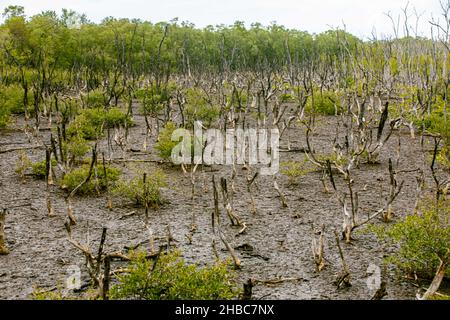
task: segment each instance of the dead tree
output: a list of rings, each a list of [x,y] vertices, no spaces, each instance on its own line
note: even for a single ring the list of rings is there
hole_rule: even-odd
[[[398,186],[395,177],[395,173],[393,169],[392,161],[393,160],[389,159],[389,165],[390,185],[389,198],[390,198],[394,197]],[[393,212],[391,203],[389,203],[385,212],[383,212],[382,217],[384,222],[389,222],[391,221]]]
[[[384,297],[388,295],[386,288],[387,288],[387,266],[385,263],[381,269],[381,272],[380,277],[381,277],[380,281],[380,285],[379,287],[371,298],[371,300],[380,300],[384,298]]]
[[[286,201],[285,197],[278,185],[275,175],[273,177],[273,184],[274,188],[278,194],[283,208],[287,208],[288,206],[287,202]]]
[[[437,269],[434,277],[429,287],[425,293],[422,297],[418,296],[418,299],[422,300],[426,300],[434,296],[437,292],[445,276],[447,270],[450,264],[450,249],[448,249],[447,252],[446,256],[442,258],[439,258],[439,265]]]
[[[351,286],[351,277],[349,269],[344,257],[344,255],[340,244],[339,235],[337,231],[335,229],[334,234],[335,232],[335,237],[336,243],[341,261],[343,270],[336,280],[335,283],[339,290],[342,286],[347,287]]]
[[[247,176],[247,190],[250,196],[251,204],[251,210],[253,214],[256,214],[257,212],[255,201],[252,192],[252,186],[255,182],[255,181],[258,176],[258,172],[257,172],[252,176],[254,177]]]
[[[317,233],[319,237],[317,241],[315,235],[313,235],[312,243],[312,247],[311,245],[314,261],[316,265],[316,271],[319,272],[325,267],[324,250],[324,237],[325,225],[322,225],[321,230]]]
[[[433,179],[435,183],[435,188],[436,204],[438,204],[440,199],[441,195],[447,195],[448,192],[450,187],[450,180],[448,179],[444,181],[440,181],[437,175],[436,169],[435,166],[437,158],[439,147],[441,140],[436,137],[434,137],[434,147],[432,161],[430,167],[432,174]]]
[[[46,147],[46,201],[48,213],[48,216],[55,216],[51,200],[49,186],[53,185],[52,172],[51,155],[52,153],[50,149]]]
[[[3,209],[2,213],[1,211],[0,214],[0,255],[5,255],[9,254],[9,250],[7,247],[5,234],[4,230],[5,226],[5,222],[7,211],[7,209]]]
[[[104,247],[106,239],[107,228],[103,227],[100,241],[97,253],[94,253],[89,246],[80,243],[72,238],[71,226],[69,222],[66,222],[65,225],[68,236],[68,240],[70,243],[84,254],[86,261],[86,266],[90,277],[94,285],[98,290],[96,298],[100,298],[104,300],[109,300],[109,288],[111,272],[110,269],[110,265],[113,258],[119,259],[125,261],[130,261],[129,257],[119,252],[109,254],[104,252]]]
[[[255,282],[253,279],[248,279],[246,283],[243,284],[243,291],[239,299],[242,300],[252,300],[252,293]]]
[[[402,189],[404,180],[398,185],[394,177],[391,186],[391,190],[389,195],[386,200],[385,206],[372,214],[368,214],[367,218],[362,220],[358,218],[359,214],[359,203],[358,192],[353,191],[353,185],[354,181],[350,178],[350,171],[347,172],[347,182],[348,194],[338,192],[336,186],[331,169],[330,163],[328,161],[328,170],[330,181],[336,193],[336,195],[341,206],[344,214],[342,231],[343,239],[345,239],[346,243],[350,243],[352,239],[351,235],[354,230],[364,225],[385,212],[398,196]],[[350,199],[350,211],[349,209],[347,201],[348,196]],[[393,171],[391,168],[393,176]]]
[[[217,251],[215,245],[215,239],[218,235],[220,239],[227,249],[231,256],[234,262],[235,268],[240,269],[241,265],[241,261],[237,256],[233,248],[229,243],[226,238],[221,228],[220,218],[219,199],[217,188],[214,175],[213,174],[212,181],[213,187],[214,205],[214,209],[212,215],[212,229],[214,237],[213,242],[213,247],[216,257],[218,257]]]
[[[241,231],[239,231],[240,234],[244,232],[245,231],[247,227],[245,223],[240,220],[240,219],[235,212],[231,204],[228,190],[227,185],[227,181],[226,179],[222,177],[220,181],[221,188],[224,208],[230,220],[232,226],[238,226],[242,227]]]

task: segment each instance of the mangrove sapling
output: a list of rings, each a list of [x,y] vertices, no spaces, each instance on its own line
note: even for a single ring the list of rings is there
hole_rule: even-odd
[[[7,209],[2,209],[2,211],[0,211],[0,255],[4,255],[9,254],[9,250],[7,247],[7,243],[5,233],[5,223],[7,211]]]
[[[136,176],[129,181],[123,180],[118,181],[112,192],[117,195],[122,196],[131,200],[135,201],[136,204],[147,208],[147,210],[151,208],[156,209],[164,203],[161,193],[161,189],[167,185],[165,174],[160,170],[156,170],[148,173],[144,172]]]

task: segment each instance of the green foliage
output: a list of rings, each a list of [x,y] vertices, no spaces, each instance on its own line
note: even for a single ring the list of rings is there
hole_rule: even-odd
[[[85,105],[89,108],[101,108],[105,107],[106,103],[106,99],[105,94],[106,94],[103,90],[99,89],[96,89],[89,92],[82,98]]]
[[[40,179],[44,179],[46,176],[46,160],[44,159],[43,161],[37,162],[31,165],[32,174],[37,178]],[[52,158],[51,163],[52,167],[56,166],[57,164],[56,160]]]
[[[10,109],[4,108],[0,106],[0,128],[4,128],[8,125],[10,121],[10,116],[11,114],[9,110]]]
[[[289,181],[289,183],[293,185],[298,183],[298,178],[304,176],[309,173],[312,172],[312,169],[308,167],[308,160],[306,157],[303,162],[287,162],[281,163],[281,168],[280,173],[288,177]]]
[[[119,180],[112,192],[117,195],[122,196],[136,202],[136,204],[156,208],[163,204],[163,200],[161,194],[161,188],[167,186],[166,177],[162,170],[159,169],[146,175],[144,183],[143,174],[140,174],[129,181]]]
[[[69,137],[78,136],[82,138],[82,139],[91,140],[97,139],[103,135],[103,129],[124,126],[130,126],[132,123],[131,117],[122,112],[120,108],[114,107],[107,111],[101,108],[85,109],[72,121],[67,129],[67,133]]]
[[[24,113],[25,109],[24,102],[24,92],[23,88],[17,85],[4,86],[0,85],[0,127],[6,127],[9,123],[11,114],[20,114]],[[29,92],[28,97],[29,95],[28,101],[31,101],[31,95]]]
[[[280,97],[281,102],[284,103],[291,103],[296,101],[296,100],[295,96],[290,93],[283,93]]]
[[[88,141],[81,137],[80,135],[76,135],[69,138],[67,142],[63,142],[63,148],[64,152],[67,156],[72,162],[76,162],[84,156],[90,149],[90,147]]]
[[[104,119],[106,128],[110,128],[130,126],[134,123],[133,122],[130,117],[130,116],[123,112],[120,108],[116,107],[111,107],[104,115]]]
[[[27,154],[24,150],[22,150],[19,152],[19,156],[15,167],[15,171],[23,180],[25,177],[25,171],[29,168],[31,164],[31,160],[29,158]]]
[[[332,91],[325,91],[315,90],[314,95],[314,106],[313,103],[313,96],[308,97],[307,103],[305,107],[306,111],[311,113],[314,112],[325,115],[333,115],[342,113],[343,110],[340,101],[339,95]]]
[[[174,122],[168,122],[165,127],[161,130],[159,135],[158,137],[158,141],[155,145],[155,149],[158,150],[158,153],[160,157],[164,159],[168,159],[171,158],[172,149],[179,143],[176,141],[172,141],[172,135],[173,133],[177,128]]]
[[[438,135],[443,138],[446,145],[450,145],[450,125],[449,121],[445,122],[444,111],[444,102],[442,98],[438,96],[436,103],[433,104],[430,115],[427,114],[424,118],[424,124],[426,129],[430,132]]]
[[[206,95],[201,89],[195,88],[191,88],[186,91],[186,97],[187,103],[184,110],[188,126],[193,127],[194,121],[202,121],[204,125],[208,126],[212,124],[217,119],[220,114],[220,107],[213,105],[212,103]]]
[[[103,164],[95,166],[90,180],[77,190],[77,194],[84,195],[88,195],[93,194],[98,191],[99,192],[106,189],[107,183],[112,183],[118,180],[120,173],[118,169],[112,167],[106,166],[106,171],[107,177],[105,177]],[[63,188],[70,192],[71,192],[87,178],[89,174],[90,166],[89,164],[86,164],[81,167],[77,168],[66,174],[63,178],[61,183]]]
[[[396,265],[408,273],[415,273],[425,277],[432,278],[439,264],[439,259],[448,259],[449,255],[450,241],[450,202],[448,198],[442,198],[437,208],[433,200],[426,201],[422,204],[421,213],[407,216],[404,221],[399,222],[389,228],[385,226],[379,227],[373,226],[370,228],[379,238],[388,240],[395,244],[399,245],[398,251],[393,255],[389,257],[388,261]],[[446,277],[450,276],[450,266],[446,272]]]
[[[9,110],[10,113],[15,114],[20,114],[24,113],[25,109],[24,102],[24,91],[22,87],[18,85],[12,85],[0,87],[0,108],[3,109]],[[28,101],[32,101],[32,95],[29,91],[28,96]]]
[[[37,300],[41,301],[46,300],[65,300],[64,296],[60,290],[52,291],[45,290],[41,288],[35,288],[35,289],[31,294],[33,300]]]
[[[154,262],[146,259],[146,253],[138,253],[128,266],[129,272],[118,276],[119,283],[111,288],[111,298],[116,299],[164,300],[229,300],[237,297],[240,291],[236,288],[234,271],[229,270],[229,262],[222,262],[200,268],[196,265],[188,265],[182,258],[179,251],[173,251],[166,254],[161,254],[153,270]]]
[[[331,153],[329,154],[318,154],[316,157],[318,161],[322,162],[326,163],[324,162],[330,161],[330,163],[332,163],[338,166],[344,166],[348,164],[349,160],[345,157],[339,155],[335,153]]]
[[[155,116],[162,110],[166,107],[176,86],[174,83],[170,82],[165,86],[159,86],[155,83],[153,83],[146,88],[141,90],[137,91],[136,95],[141,102],[143,112],[150,115]]]

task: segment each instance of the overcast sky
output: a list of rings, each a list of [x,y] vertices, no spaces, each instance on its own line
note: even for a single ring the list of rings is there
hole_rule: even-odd
[[[187,20],[199,27],[204,27],[208,25],[231,24],[236,20],[245,21],[246,23],[257,22],[267,25],[274,21],[287,27],[317,33],[335,27],[342,27],[344,23],[348,31],[360,37],[369,37],[375,29],[378,35],[392,33],[392,24],[385,14],[391,12],[396,18],[409,1],[405,0],[259,0],[53,0],[0,0],[0,12],[9,5],[23,5],[28,16],[47,10],[52,10],[60,12],[62,8],[68,8],[87,15],[90,20],[97,22],[108,16],[120,18],[138,18],[153,22],[168,21],[176,17],[181,21]],[[433,15],[437,19],[441,14],[439,0],[409,0],[410,9],[415,8],[422,17],[419,23],[419,33],[426,36],[430,35],[430,26],[428,22]],[[410,24],[416,26],[416,18],[412,15]]]

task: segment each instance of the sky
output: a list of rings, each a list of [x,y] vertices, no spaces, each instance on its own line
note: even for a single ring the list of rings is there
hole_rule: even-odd
[[[290,28],[307,31],[311,33],[318,33],[333,28],[345,26],[346,30],[361,38],[370,38],[374,31],[378,36],[387,35],[393,35],[392,21],[385,15],[390,12],[395,19],[402,14],[402,9],[408,4],[408,0],[255,0],[84,0],[0,0],[0,12],[9,5],[19,5],[24,6],[26,15],[30,16],[48,10],[53,10],[60,14],[62,8],[72,9],[80,13],[85,13],[91,21],[98,22],[109,15],[118,18],[137,18],[153,22],[168,21],[174,18],[194,23],[198,27],[222,24],[228,25],[238,20],[243,21],[248,25],[253,22],[259,22],[265,25],[275,22]],[[440,1],[450,1],[450,0],[409,0],[410,13],[409,24],[415,28],[417,19],[414,11],[421,17],[417,25],[419,36],[430,36],[430,22],[432,17],[442,19]],[[4,19],[0,17],[0,23]]]

